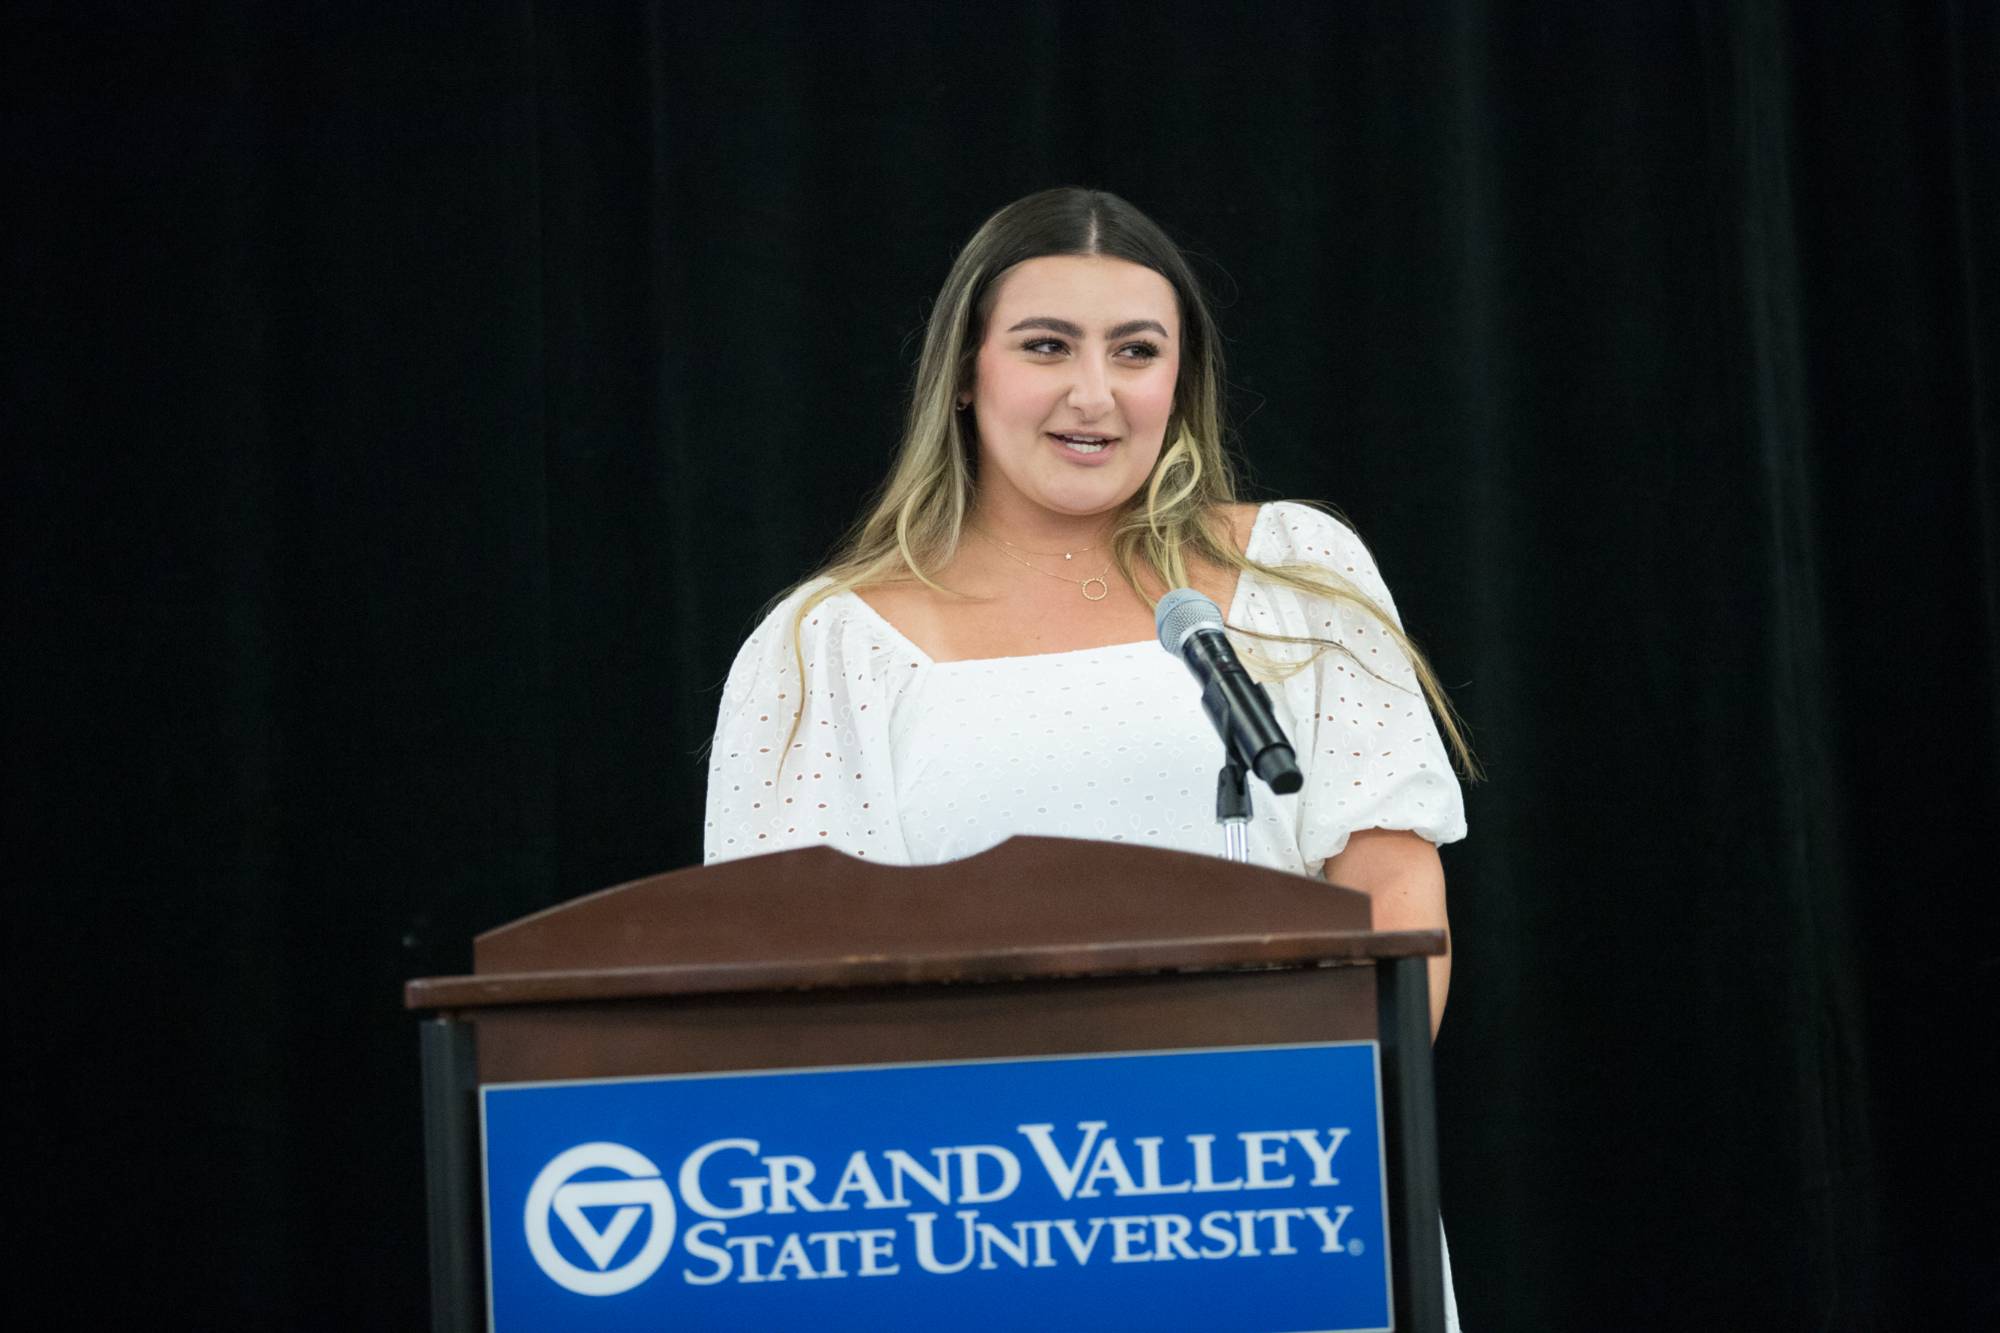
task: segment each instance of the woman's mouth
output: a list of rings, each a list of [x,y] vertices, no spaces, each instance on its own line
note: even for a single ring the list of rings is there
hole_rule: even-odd
[[[1104,454],[1117,438],[1093,433],[1073,434],[1049,432],[1049,437],[1068,453],[1080,457],[1090,457]]]

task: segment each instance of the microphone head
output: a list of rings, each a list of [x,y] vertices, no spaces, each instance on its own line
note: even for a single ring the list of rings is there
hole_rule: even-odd
[[[1221,630],[1224,626],[1222,613],[1210,598],[1191,588],[1178,588],[1166,593],[1156,605],[1155,618],[1159,642],[1168,652],[1179,655],[1188,635],[1202,628]]]

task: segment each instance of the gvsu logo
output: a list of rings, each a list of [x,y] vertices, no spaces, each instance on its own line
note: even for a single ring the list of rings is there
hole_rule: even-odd
[[[523,1221],[531,1255],[547,1277],[571,1292],[591,1296],[609,1296],[630,1290],[650,1278],[663,1262],[675,1241],[676,1207],[656,1165],[641,1153],[616,1143],[594,1142],[573,1147],[553,1158],[536,1177],[528,1194]],[[572,1263],[559,1249],[551,1230],[551,1217],[559,1220],[595,1270]],[[610,1266],[645,1215],[650,1230],[633,1256],[616,1268]],[[575,1179],[586,1171],[618,1172],[618,1176]],[[585,1210],[598,1210],[596,1219]]]

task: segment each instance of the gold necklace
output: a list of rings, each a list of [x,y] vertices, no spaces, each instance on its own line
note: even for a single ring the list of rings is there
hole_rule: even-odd
[[[1023,551],[1027,554],[1045,558],[1053,558],[1058,555],[1067,560],[1072,559],[1074,554],[1087,552],[1095,549],[1095,544],[1061,552],[1042,552],[1030,551],[1004,539],[992,538],[1011,550]]]
[[[1004,556],[1043,576],[1079,586],[1082,595],[1087,601],[1098,602],[1108,596],[1109,588],[1105,577],[1109,569],[1109,561],[1098,575],[1080,580],[1042,570],[1007,549],[1008,544],[986,533],[975,524],[973,530],[998,548]],[[1096,584],[1096,592],[1092,592],[1092,584]],[[1064,553],[1066,559],[1070,558],[1069,553]],[[1093,547],[1080,548],[1087,551]]]

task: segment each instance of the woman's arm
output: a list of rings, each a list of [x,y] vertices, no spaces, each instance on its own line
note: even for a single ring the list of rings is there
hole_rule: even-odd
[[[1428,976],[1432,1035],[1435,1040],[1448,994],[1450,973],[1450,939],[1444,877],[1436,846],[1414,832],[1370,829],[1353,832],[1344,850],[1324,863],[1323,876],[1329,882],[1368,893],[1373,905],[1373,929],[1382,930],[1443,929],[1446,933],[1447,953],[1429,959]]]

